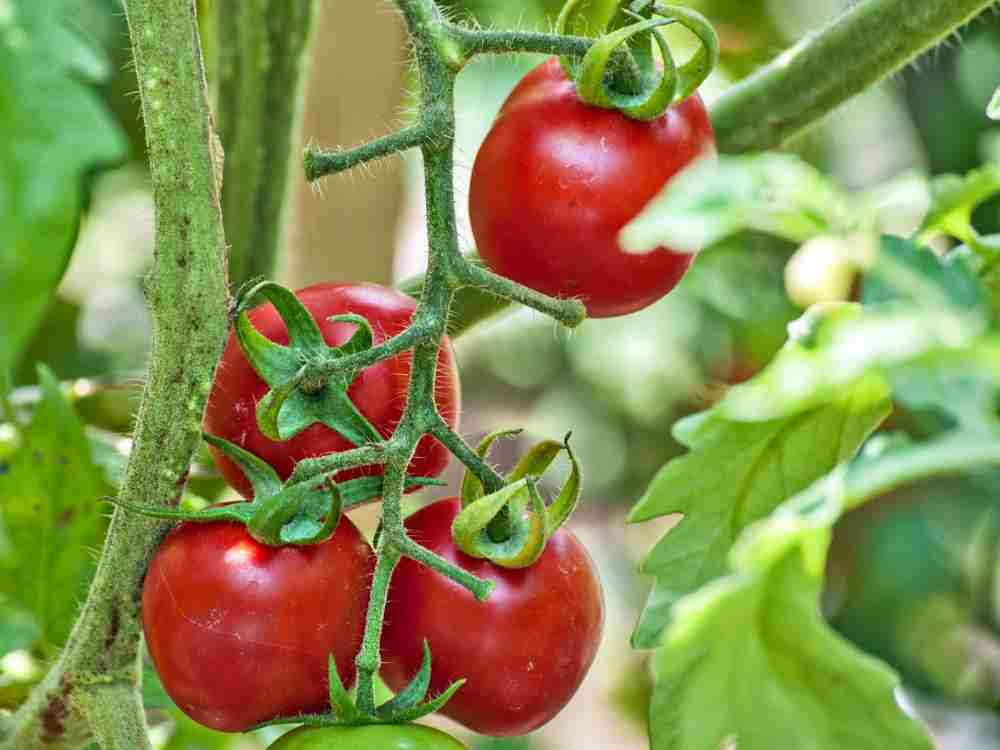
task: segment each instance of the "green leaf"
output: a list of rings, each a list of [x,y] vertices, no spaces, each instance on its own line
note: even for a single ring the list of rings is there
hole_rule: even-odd
[[[931,750],[933,744],[920,726],[901,711],[894,698],[899,679],[887,666],[864,654],[832,631],[822,617],[819,605],[823,574],[809,557],[825,552],[830,530],[820,528],[785,530],[783,539],[768,539],[769,548],[758,560],[749,554],[735,566],[734,574],[679,602],[675,619],[654,659],[655,686],[649,712],[652,750],[716,750],[733,738],[740,750],[773,750],[777,748],[808,748],[812,750]]]
[[[753,380],[730,390],[720,406],[732,419],[759,420],[779,418],[825,403],[858,380],[938,352],[959,351],[975,342],[987,329],[992,314],[985,294],[977,282],[961,264],[943,264],[931,251],[899,238],[883,237],[877,262],[866,277],[866,306],[847,305],[814,309],[792,327],[794,337],[769,366]]]
[[[972,228],[972,214],[976,207],[1000,192],[1000,166],[988,164],[979,169],[972,171],[963,177],[955,175],[942,175],[935,178],[932,183],[932,207],[921,230],[923,235],[946,234],[966,241],[975,234]]]
[[[94,567],[94,550],[99,547],[105,528],[105,513],[99,500],[112,490],[104,480],[102,471],[93,461],[90,447],[81,423],[51,372],[40,366],[39,373],[42,395],[31,424],[24,432],[22,446],[10,462],[9,471],[0,476],[0,509],[11,545],[8,552],[0,560],[0,591],[33,616],[40,629],[43,647],[49,650],[61,644],[67,635]]]
[[[679,175],[621,232],[620,240],[627,251],[641,253],[663,246],[686,252],[696,252],[744,230],[755,230],[776,235],[795,242],[803,242],[816,236],[854,228],[851,203],[846,195],[815,168],[791,155],[769,153],[755,156],[724,157],[702,160]]]
[[[653,647],[671,616],[670,609],[677,600],[724,573],[729,551],[744,528],[770,514],[777,506],[850,457],[888,413],[888,391],[882,380],[870,377],[809,411],[768,421],[746,422],[731,420],[719,408],[684,420],[675,425],[675,437],[691,451],[665,465],[631,513],[630,521],[639,522],[676,513],[684,514],[684,519],[661,540],[642,563],[642,572],[657,579],[632,641],[637,648]]]
[[[11,372],[21,351],[41,319],[68,262],[83,202],[83,175],[92,168],[122,159],[127,144],[94,92],[78,79],[79,71],[100,74],[99,58],[82,43],[68,43],[76,37],[69,31],[62,1],[7,0],[0,52],[0,162],[5,166],[0,178],[0,319],[5,321],[0,341],[0,373]]]
[[[39,628],[33,617],[23,609],[17,606],[5,595],[0,594],[0,656],[21,649],[30,649],[38,640],[40,636]]]

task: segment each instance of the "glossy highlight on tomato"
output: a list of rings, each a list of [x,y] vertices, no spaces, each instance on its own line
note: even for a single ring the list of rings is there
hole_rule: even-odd
[[[333,537],[322,544],[300,547],[269,547],[254,540],[242,525],[228,522],[202,524],[186,522],[173,529],[156,552],[147,573],[142,594],[142,617],[147,646],[166,692],[185,713],[200,724],[222,731],[241,731],[277,717],[328,710],[328,656],[333,654],[341,680],[350,685],[355,677],[355,657],[361,646],[374,560],[372,550],[349,519],[343,516]]]
[[[286,442],[274,442],[262,434],[257,425],[255,408],[269,388],[248,363],[234,335],[230,335],[219,365],[205,415],[205,430],[245,449],[269,463],[283,480],[288,478],[299,460],[351,449],[355,445],[324,424],[313,424]],[[405,330],[416,308],[416,301],[404,294],[376,284],[352,284],[322,283],[297,291],[296,295],[317,321],[327,345],[334,347],[344,344],[357,329],[352,324],[328,321],[331,316],[353,313],[364,316],[372,326],[375,345]],[[407,352],[364,369],[347,390],[356,407],[384,437],[389,437],[401,418],[405,404],[412,355]],[[439,355],[435,397],[439,412],[453,428],[457,426],[460,408],[460,386],[450,341],[445,338]],[[442,472],[450,459],[448,450],[428,436],[420,440],[409,470],[413,476],[434,477]],[[289,342],[286,327],[272,304],[261,305],[248,313],[251,322],[265,337],[282,344]],[[212,454],[227,482],[245,497],[252,498],[254,491],[237,465],[213,447]],[[339,481],[382,472],[381,465],[348,470],[336,475]]]
[[[401,690],[421,666],[423,639],[427,639],[432,655],[430,695],[441,693],[453,680],[468,679],[440,712],[478,733],[496,736],[524,735],[551,720],[571,699],[587,673],[600,645],[604,616],[603,594],[597,571],[588,553],[572,533],[564,528],[554,533],[540,559],[530,568],[511,570],[465,555],[452,543],[451,526],[461,507],[457,499],[443,499],[419,511],[405,521],[411,538],[471,573],[494,582],[496,587],[486,602],[477,602],[466,589],[407,558],[401,561],[392,579],[382,642],[382,677],[393,690]]]
[[[705,106],[697,93],[670,108],[662,117],[649,122],[633,120],[619,112],[583,104],[557,59],[551,59],[530,72],[511,93],[478,153],[472,172],[469,207],[472,228],[479,253],[493,271],[551,296],[581,298],[591,317],[621,316],[645,308],[672,290],[686,272],[694,256],[660,248],[643,255],[624,253],[618,242],[619,231],[642,211],[672,177],[696,159],[715,152],[714,135]]]
[[[300,728],[285,735],[269,747],[269,750],[467,750],[464,745],[447,734],[431,727],[415,724],[390,725],[308,727]]]

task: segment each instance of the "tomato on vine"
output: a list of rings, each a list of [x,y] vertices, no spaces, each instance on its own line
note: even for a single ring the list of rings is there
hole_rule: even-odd
[[[270,388],[246,359],[235,332],[231,334],[217,370],[205,417],[205,431],[238,445],[271,465],[282,480],[288,479],[298,461],[350,449],[356,445],[326,424],[314,423],[286,441],[273,441],[260,431],[255,408]],[[322,283],[299,290],[294,294],[316,320],[325,343],[333,348],[345,344],[357,330],[353,323],[328,320],[333,316],[355,314],[364,317],[371,326],[375,346],[407,328],[417,305],[411,297],[379,285]],[[362,369],[346,392],[358,411],[384,437],[389,437],[401,418],[406,401],[412,354],[407,352]],[[460,406],[460,384],[450,342],[446,336],[439,353],[435,398],[438,410],[452,429],[457,425]],[[426,436],[419,442],[408,472],[415,477],[435,477],[443,471],[449,460],[448,449]],[[288,329],[273,304],[265,304],[248,312],[250,323],[266,338],[281,344],[288,344]],[[243,472],[231,459],[212,446],[212,455],[229,484],[249,499],[254,493]],[[337,475],[338,482],[382,472],[381,466],[350,469]]]
[[[285,735],[270,746],[270,750],[466,750],[464,745],[445,733],[433,728],[417,724],[310,727],[300,728]]]
[[[349,519],[342,517],[333,537],[316,545],[271,547],[256,541],[240,523],[182,523],[167,536],[150,563],[142,594],[142,614],[146,643],[166,692],[188,716],[212,729],[239,732],[278,717],[325,710],[328,704],[328,656],[332,654],[342,681],[348,685],[355,679],[355,657],[361,645],[374,562],[372,550]]]
[[[391,581],[382,642],[382,676],[390,687],[399,691],[420,669],[424,638],[433,653],[430,693],[438,693],[456,679],[467,678],[466,684],[439,710],[477,733],[496,736],[524,735],[548,722],[569,702],[584,678],[596,654],[602,634],[604,614],[603,595],[597,571],[587,552],[571,532],[561,528],[548,539],[544,552],[529,568],[509,569],[462,553],[452,540],[452,524],[462,507],[458,499],[443,499],[419,511],[405,520],[409,536],[455,565],[496,585],[486,602],[478,602],[467,589],[409,559],[402,559]]]
[[[686,272],[694,256],[661,247],[647,254],[628,254],[619,245],[618,234],[675,175],[699,157],[714,153],[714,133],[705,107],[698,93],[687,97],[650,122],[633,119],[618,111],[584,104],[557,58],[550,59],[529,73],[510,94],[478,154],[473,167],[469,204],[472,228],[479,253],[493,271],[551,296],[581,298],[591,318],[625,315],[651,305],[673,289]]]

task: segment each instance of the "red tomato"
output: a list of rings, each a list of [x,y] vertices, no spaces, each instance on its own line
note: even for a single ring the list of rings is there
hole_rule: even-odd
[[[581,298],[591,317],[611,317],[631,313],[654,303],[675,287],[689,267],[693,256],[659,248],[645,255],[626,254],[618,243],[618,232],[633,219],[673,176],[700,156],[714,152],[714,134],[705,106],[697,93],[669,109],[662,117],[650,122],[635,121],[616,111],[584,105],[557,59],[551,59],[528,74],[509,96],[479,152],[473,168],[469,203],[472,228],[480,255],[495,272],[552,296]]]
[[[450,527],[461,506],[455,498],[437,502],[410,516],[405,523],[412,538],[471,573],[495,582],[496,587],[487,602],[477,602],[465,588],[407,558],[401,561],[392,579],[382,643],[383,659],[382,676],[393,690],[401,690],[421,666],[423,641],[426,637],[432,653],[431,695],[440,693],[452,682],[463,677],[469,680],[440,712],[474,731],[493,736],[523,735],[547,723],[569,702],[584,678],[599,648],[604,618],[603,595],[598,575],[590,556],[570,531],[561,528],[549,541],[541,558],[532,567],[513,571],[465,555],[454,546]]]
[[[145,580],[142,598],[143,624],[147,645],[166,692],[187,715],[204,725],[222,731],[243,731],[266,720],[306,712],[322,712],[328,709],[328,657],[332,652],[340,675],[347,685],[355,680],[355,657],[361,646],[375,556],[352,522],[343,516],[334,537],[320,544],[302,547],[269,547],[255,541],[241,524],[229,523],[182,523],[170,533],[155,554]]]
[[[283,480],[288,478],[299,460],[354,448],[348,440],[324,424],[315,423],[288,441],[274,442],[260,433],[254,409],[269,387],[250,366],[232,333],[218,368],[206,410],[205,429],[257,455],[272,466]],[[330,316],[351,313],[363,315],[372,325],[376,345],[405,329],[417,307],[413,298],[380,285],[322,283],[297,291],[296,295],[317,321],[328,346],[342,346],[357,330],[353,324],[328,322]],[[385,438],[390,436],[404,411],[412,355],[408,352],[362,370],[347,392],[358,409]],[[435,401],[443,417],[453,427],[457,426],[460,403],[459,381],[450,342],[446,339],[439,354]],[[422,438],[409,468],[412,476],[434,477],[441,473],[449,462],[448,450],[429,437]],[[283,345],[289,342],[286,327],[271,303],[249,311],[250,320],[263,335]],[[252,488],[237,465],[212,447],[214,459],[229,484],[247,498],[253,498]],[[337,476],[340,481],[382,472],[379,466],[347,470]]]

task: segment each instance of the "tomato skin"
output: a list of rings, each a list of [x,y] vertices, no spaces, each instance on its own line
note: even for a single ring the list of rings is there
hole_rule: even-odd
[[[382,677],[393,690],[401,690],[421,666],[423,639],[427,638],[432,654],[430,695],[438,694],[458,678],[469,679],[440,712],[478,733],[495,736],[514,736],[528,733],[549,721],[569,702],[585,676],[599,648],[604,618],[603,594],[597,572],[587,552],[571,532],[562,528],[550,539],[541,558],[530,569],[510,570],[467,556],[455,547],[451,537],[451,525],[461,506],[455,498],[436,502],[407,518],[406,526],[413,539],[473,574],[494,581],[497,586],[486,602],[477,602],[466,589],[409,559],[402,559],[392,579],[382,643]]]
[[[510,94],[477,156],[472,173],[469,202],[471,225],[480,255],[495,272],[554,297],[580,297],[592,318],[625,315],[652,304],[674,288],[686,272],[694,256],[659,248],[645,255],[626,254],[621,248],[616,237],[676,173],[700,156],[714,153],[714,135],[706,108],[696,93],[651,122],[634,121],[619,112],[583,104],[557,59],[551,59],[530,72]]]
[[[441,731],[427,726],[415,724],[399,725],[339,726],[316,728],[300,728],[285,735],[268,748],[272,750],[467,750],[463,744]]]
[[[283,480],[288,478],[299,460],[355,448],[346,438],[323,424],[315,423],[288,441],[274,442],[263,435],[257,426],[255,408],[269,388],[248,363],[231,332],[216,374],[205,415],[205,430],[242,447],[269,463]],[[416,301],[400,292],[374,284],[320,283],[295,292],[297,297],[314,316],[328,345],[336,347],[346,342],[357,329],[352,324],[328,322],[327,317],[350,313],[361,314],[371,323],[375,346],[406,328],[416,308]],[[347,390],[350,397],[360,411],[384,437],[389,437],[401,418],[405,403],[412,355],[408,352],[364,369]],[[435,393],[439,411],[451,427],[457,427],[460,404],[460,387],[451,344],[446,338],[440,351]],[[435,477],[443,471],[450,458],[448,451],[431,437],[421,439],[409,469],[414,476]],[[282,344],[288,344],[287,330],[274,307],[267,303],[247,313],[252,323],[265,337]],[[237,465],[212,446],[213,459],[229,484],[248,499],[253,497],[253,489]],[[349,469],[336,475],[339,481],[382,472],[382,466]]]
[[[328,709],[328,654],[333,653],[341,677],[349,685],[355,678],[354,660],[362,640],[375,554],[350,520],[342,517],[335,535],[327,542],[305,547],[269,547],[254,540],[242,525],[234,523],[181,523],[167,537],[156,552],[147,573],[142,596],[142,618],[147,645],[166,692],[189,717],[206,726],[223,731],[243,731],[266,720],[303,712],[322,712]]]

